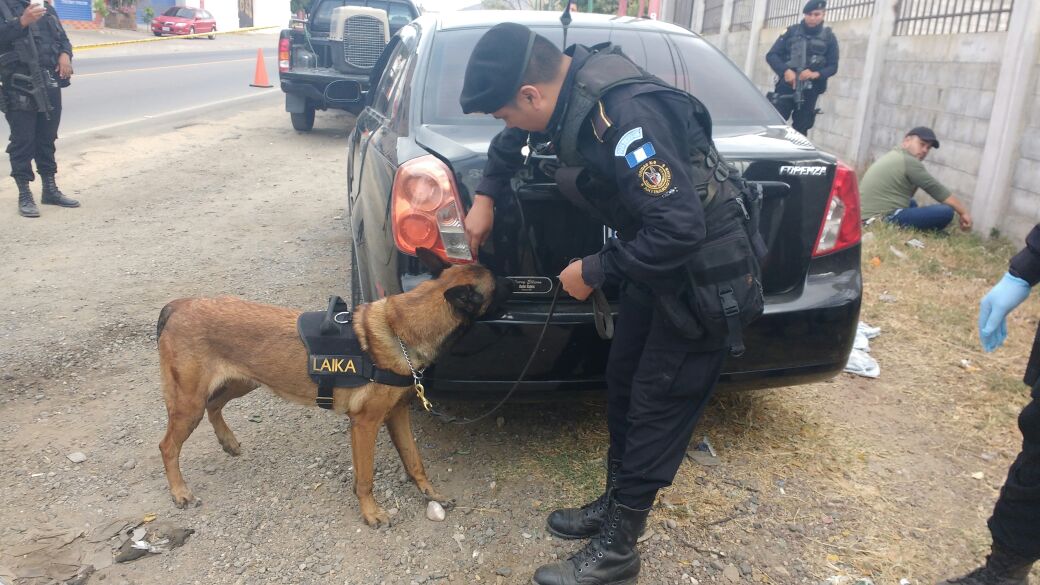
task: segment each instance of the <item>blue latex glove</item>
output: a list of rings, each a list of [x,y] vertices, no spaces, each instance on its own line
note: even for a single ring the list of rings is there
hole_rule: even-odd
[[[1007,336],[1006,316],[1027,298],[1030,291],[1030,285],[1024,280],[1007,273],[1003,277],[983,298],[980,305],[979,322],[979,332],[981,344],[986,352],[992,352],[1003,344]]]

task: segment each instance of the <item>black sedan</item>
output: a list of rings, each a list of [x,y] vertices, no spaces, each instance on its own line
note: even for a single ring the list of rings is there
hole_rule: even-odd
[[[353,239],[352,301],[358,303],[407,290],[430,276],[412,254],[417,247],[431,248],[451,262],[470,261],[461,223],[484,167],[489,141],[504,125],[487,115],[463,115],[458,100],[466,64],[474,44],[489,27],[506,20],[519,21],[558,44],[612,42],[648,71],[702,99],[712,114],[716,144],[727,159],[765,190],[762,229],[770,251],[762,266],[767,311],[746,333],[747,352],[740,358],[730,358],[722,377],[723,386],[745,388],[784,386],[826,379],[843,370],[855,334],[861,299],[859,195],[854,172],[789,128],[751,82],[721,53],[689,31],[662,22],[579,13],[565,32],[555,13],[523,12],[464,12],[422,15],[395,35],[375,68],[365,110],[359,115],[348,145],[348,207]],[[521,372],[542,329],[556,284],[554,278],[570,259],[597,252],[612,233],[560,197],[552,180],[553,158],[533,157],[514,180],[515,198],[497,208],[493,236],[480,252],[479,262],[514,279],[518,289],[502,317],[477,323],[442,356],[428,378],[430,392],[443,396],[488,399],[508,390]],[[562,294],[539,352],[517,395],[522,399],[543,399],[603,389],[608,343],[596,335],[591,307]]]

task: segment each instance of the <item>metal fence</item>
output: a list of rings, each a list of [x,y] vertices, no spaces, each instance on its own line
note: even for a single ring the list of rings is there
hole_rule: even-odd
[[[733,12],[730,29],[731,32],[742,31],[746,31],[750,30],[753,18],[754,10],[756,4],[755,0],[734,0]]]
[[[873,17],[875,0],[830,0],[827,4],[825,21],[833,22]],[[769,0],[765,23],[765,28],[772,28],[787,27],[800,21],[803,17],[802,10],[805,4],[804,0]]]
[[[704,6],[704,14],[702,24],[702,34],[716,34],[721,32],[721,24],[724,0],[706,0]]]
[[[898,36],[972,33],[1007,31],[1013,6],[1015,0],[901,0],[898,9],[894,34]]]

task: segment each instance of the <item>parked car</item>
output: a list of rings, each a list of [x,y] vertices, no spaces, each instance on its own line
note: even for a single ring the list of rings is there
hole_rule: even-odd
[[[391,36],[421,13],[412,0],[314,0],[309,4],[306,19],[290,21],[290,27],[281,31],[279,41],[279,69],[280,87],[286,95],[286,107],[294,129],[307,132],[313,128],[316,110],[341,109],[357,114],[363,106],[357,93],[367,91],[372,68]]]
[[[859,195],[854,171],[788,127],[763,95],[724,55],[695,34],[664,22],[578,13],[567,31],[567,42],[590,45],[610,40],[650,72],[702,99],[713,117],[715,142],[730,162],[765,190],[762,230],[770,250],[763,264],[763,286],[767,302],[766,313],[745,332],[746,354],[728,361],[721,380],[724,387],[744,389],[792,385],[826,379],[843,370],[854,338],[861,300]],[[453,262],[467,255],[460,222],[483,172],[490,140],[504,125],[488,115],[463,115],[458,102],[465,66],[475,43],[488,28],[506,19],[521,22],[560,45],[565,31],[554,14],[540,12],[464,12],[424,15],[399,30],[373,71],[373,88],[348,140],[347,203],[353,240],[351,296],[355,304],[410,289],[430,276],[409,252],[419,246],[430,247]],[[514,279],[518,289],[502,317],[479,322],[458,340],[427,376],[427,389],[434,395],[487,399],[507,391],[519,375],[541,331],[559,273],[570,259],[599,251],[610,231],[561,198],[551,177],[554,159],[534,157],[515,179],[515,198],[498,205],[491,242],[480,251],[479,262]],[[540,351],[517,395],[533,400],[603,389],[609,343],[596,335],[590,305],[561,295]],[[615,303],[618,291],[607,291],[608,298]]]
[[[160,15],[153,18],[151,25],[152,32],[155,36],[174,35],[185,35],[201,33],[212,33],[217,31],[216,22],[212,15],[206,10],[181,6],[174,6],[169,8]],[[209,34],[208,39],[214,39],[215,35]]]

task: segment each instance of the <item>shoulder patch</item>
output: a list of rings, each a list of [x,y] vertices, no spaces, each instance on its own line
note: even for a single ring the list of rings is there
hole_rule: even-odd
[[[666,163],[653,159],[646,162],[639,168],[638,172],[642,189],[651,196],[658,197],[671,187],[671,172]]]
[[[638,165],[656,154],[656,150],[651,142],[646,142],[645,144],[625,156],[625,158],[629,168],[634,168]]]
[[[637,127],[628,131],[620,138],[615,147],[614,154],[617,157],[624,157],[628,151],[628,147],[637,140],[641,140],[643,136],[643,131],[642,127]]]

